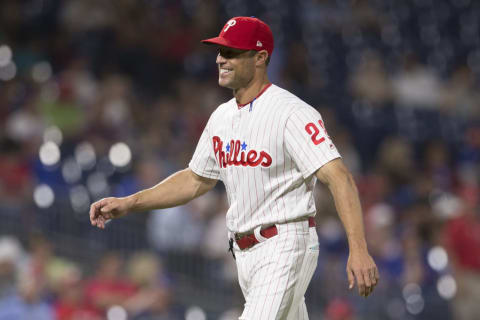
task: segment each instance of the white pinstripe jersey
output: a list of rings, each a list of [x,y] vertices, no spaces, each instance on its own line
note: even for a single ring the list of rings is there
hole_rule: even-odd
[[[328,162],[341,156],[326,132],[321,116],[318,111],[291,93],[275,85],[271,85],[252,102],[243,106],[238,106],[234,98],[218,107],[212,114],[203,132],[189,166],[198,175],[209,178],[222,180],[226,188],[229,204],[226,220],[230,232],[248,232],[260,225],[270,225],[315,215],[313,192],[316,181],[315,171]]]

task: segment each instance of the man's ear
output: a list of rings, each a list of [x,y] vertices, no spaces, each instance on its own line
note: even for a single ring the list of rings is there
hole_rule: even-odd
[[[269,56],[267,51],[265,50],[260,50],[256,56],[256,65],[259,66],[263,64],[265,64],[266,66],[266,62],[268,58],[268,56]]]

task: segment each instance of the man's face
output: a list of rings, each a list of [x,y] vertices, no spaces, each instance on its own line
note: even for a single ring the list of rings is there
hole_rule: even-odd
[[[255,72],[255,59],[254,59],[256,52],[236,49],[220,46],[218,52],[216,61],[219,71],[219,79],[218,81],[220,86],[232,89],[238,89],[244,87],[253,79]]]

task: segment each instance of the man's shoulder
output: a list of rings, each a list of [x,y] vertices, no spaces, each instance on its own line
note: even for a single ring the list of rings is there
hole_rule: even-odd
[[[296,110],[307,107],[308,108],[313,108],[310,105],[296,95],[285,89],[275,85],[272,85],[272,90],[270,94],[271,98],[275,103],[276,106],[279,111],[285,111],[290,113]]]

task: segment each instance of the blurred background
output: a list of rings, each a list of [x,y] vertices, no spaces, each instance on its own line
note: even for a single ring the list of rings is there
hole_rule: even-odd
[[[321,246],[319,264],[306,296],[310,319],[347,320],[372,319],[480,319],[480,215],[479,202],[480,152],[480,1],[472,0],[269,0],[251,1],[233,0],[1,0],[0,11],[0,320],[9,319],[166,319],[171,320],[238,319],[243,302],[232,257],[229,253],[225,226],[226,198],[222,183],[212,192],[182,207],[133,215],[110,223],[104,231],[90,226],[88,215],[89,203],[106,196],[123,196],[152,185],[187,165],[208,117],[219,104],[231,98],[231,91],[217,87],[216,51],[198,41],[216,35],[231,16],[257,16],[272,26],[276,45],[268,72],[272,82],[293,92],[319,110],[336,145],[356,179],[362,199],[369,248],[381,271],[381,280],[372,296],[365,300],[347,289],[345,268],[348,251],[345,236],[327,189],[319,185],[316,191],[317,223]]]

